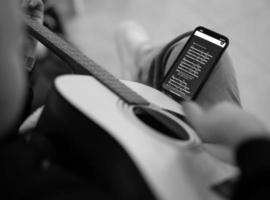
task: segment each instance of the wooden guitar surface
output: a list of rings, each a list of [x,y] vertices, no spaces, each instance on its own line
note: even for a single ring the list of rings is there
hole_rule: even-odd
[[[69,149],[71,153],[77,149],[80,155],[93,156],[100,161],[108,159],[117,171],[124,169],[121,164],[113,163],[110,156],[102,157],[107,155],[97,144],[113,143],[120,147],[140,173],[136,175],[141,176],[156,198],[170,200],[186,199],[191,200],[208,199],[221,199],[211,189],[212,185],[229,177],[234,173],[234,168],[216,159],[205,152],[197,135],[183,119],[173,116],[170,112],[178,113],[178,115],[183,116],[181,105],[154,89],[138,83],[122,82],[94,62],[75,48],[43,26],[30,19],[26,19],[25,22],[30,34],[41,42],[52,51],[69,64],[75,73],[84,75],[68,75],[57,78],[54,91],[57,95],[52,95],[53,100],[46,105],[38,127],[45,129],[61,132],[61,125],[66,128],[62,134],[63,139],[69,138]],[[122,187],[128,190],[128,199],[151,199],[144,195],[132,198],[137,192],[123,183]],[[49,118],[43,117],[49,112],[59,116],[51,121],[51,128],[46,123]],[[125,174],[120,175],[127,184],[132,181]],[[65,135],[69,130],[77,131],[77,135]],[[59,112],[57,106],[62,106],[74,112],[67,112],[64,108]],[[92,134],[92,126],[103,129]],[[122,196],[122,191],[118,188],[119,199],[127,199]],[[103,166],[98,166],[105,169],[105,175],[110,166]],[[94,146],[95,152],[85,151]],[[115,142],[108,142],[109,136]],[[134,176],[138,183],[144,184]],[[104,141],[99,137],[103,135]],[[115,177],[115,182],[120,181]],[[77,142],[77,146],[71,146]],[[122,163],[120,158],[118,162]]]
[[[211,186],[234,175],[234,168],[216,159],[204,151],[201,143],[195,132],[184,122],[164,110],[172,111],[182,115],[183,111],[180,105],[162,93],[152,88],[138,83],[127,81],[122,82],[135,91],[146,99],[151,103],[151,108],[167,116],[181,125],[189,136],[189,140],[183,140],[170,137],[154,129],[139,119],[134,113],[136,106],[131,106],[122,101],[119,97],[101,84],[91,76],[73,75],[67,75],[58,78],[55,82],[55,87],[61,97],[67,101],[69,105],[75,108],[83,115],[103,129],[108,134],[118,142],[128,154],[141,173],[144,179],[155,195],[159,199],[185,199],[194,200],[205,199],[209,200],[222,198],[211,190]],[[94,142],[96,141],[89,141],[89,145]]]

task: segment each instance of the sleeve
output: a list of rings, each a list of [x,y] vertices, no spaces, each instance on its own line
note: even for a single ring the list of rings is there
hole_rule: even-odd
[[[244,200],[266,199],[270,199],[270,140],[262,138],[258,138],[251,140],[247,141],[239,146],[236,152],[236,161],[240,169],[240,175],[239,179],[236,184],[233,196],[233,200],[246,199]]]

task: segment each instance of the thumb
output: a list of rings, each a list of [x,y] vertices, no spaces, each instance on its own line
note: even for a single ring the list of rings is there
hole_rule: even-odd
[[[203,142],[209,142],[207,143],[218,142],[216,141],[221,139],[219,138],[223,136],[218,134],[215,134],[217,129],[218,124],[216,123],[215,118],[212,117],[209,113],[209,112],[204,111],[199,105],[193,102],[186,102],[182,104],[184,113],[186,114],[186,117],[195,130],[198,136],[201,138]]]
[[[188,120],[195,129],[198,130],[202,123],[201,122],[203,118],[204,112],[201,107],[197,104],[193,102],[185,102],[181,105],[183,106],[183,110],[186,115],[187,120]]]

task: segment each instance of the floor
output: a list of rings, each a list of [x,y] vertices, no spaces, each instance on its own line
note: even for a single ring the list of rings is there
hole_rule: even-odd
[[[174,0],[84,0],[84,6],[78,7],[76,16],[67,20],[67,30],[72,41],[86,54],[119,78],[119,63],[114,43],[113,33],[118,24],[127,19],[134,19],[140,22],[146,29],[153,40],[154,44],[161,44],[171,39],[184,31],[191,30],[198,25],[202,25],[210,28],[222,33],[230,38],[230,45],[228,49],[233,61],[236,71],[240,89],[242,101],[244,109],[256,115],[264,121],[270,128],[270,106],[268,105],[270,101],[270,65],[269,61],[270,53],[270,0],[264,0]]]

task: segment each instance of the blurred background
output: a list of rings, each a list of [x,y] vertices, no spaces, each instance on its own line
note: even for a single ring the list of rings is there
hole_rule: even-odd
[[[135,20],[141,23],[148,32],[154,44],[159,45],[167,42],[176,36],[188,30],[193,30],[196,26],[201,25],[209,28],[228,36],[230,40],[230,45],[228,51],[232,58],[236,71],[239,84],[241,97],[244,109],[256,115],[264,121],[270,126],[270,65],[269,61],[270,55],[270,0],[264,0],[165,0],[58,0],[52,2],[59,13],[63,23],[68,38],[72,42],[87,55],[119,78],[121,78],[119,71],[120,67],[116,51],[114,40],[114,32],[117,26],[122,22],[129,19]]]

